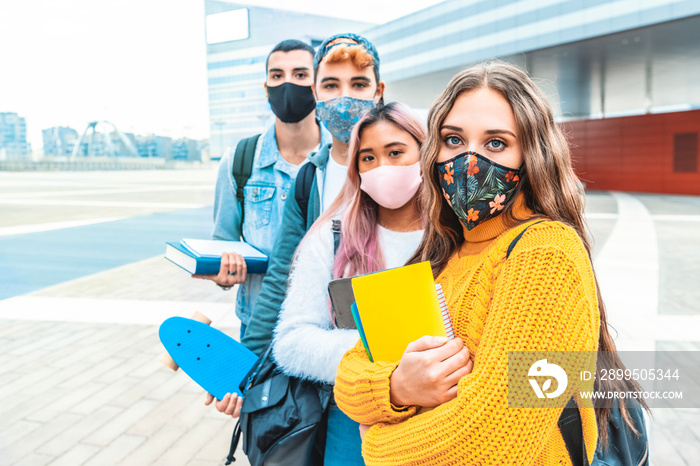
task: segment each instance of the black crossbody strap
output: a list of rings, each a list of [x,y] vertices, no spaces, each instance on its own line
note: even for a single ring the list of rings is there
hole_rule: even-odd
[[[522,237],[527,230],[529,228],[534,225],[544,222],[546,220],[541,220],[539,221],[531,224],[526,227],[513,239],[508,248],[506,253],[506,257],[507,259],[510,255],[512,251],[518,242]]]

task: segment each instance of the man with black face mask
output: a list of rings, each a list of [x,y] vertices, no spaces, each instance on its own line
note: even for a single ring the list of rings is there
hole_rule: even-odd
[[[241,141],[235,152],[226,154],[220,161],[216,186],[213,239],[238,241],[242,239],[270,256],[280,226],[285,199],[294,195],[294,181],[300,166],[308,160],[308,155],[331,143],[330,133],[315,120],[316,104],[312,89],[314,49],[306,43],[296,40],[285,40],[276,45],[268,56],[266,64],[267,78],[264,85],[271,108],[276,117],[273,126],[264,134]],[[222,258],[219,275],[194,276],[211,280],[226,290],[240,283],[235,311],[241,322],[241,336],[244,334],[251,312],[260,291],[264,274],[247,274],[246,265],[242,257],[234,253],[226,253]],[[241,172],[246,164],[252,168],[241,179]]]

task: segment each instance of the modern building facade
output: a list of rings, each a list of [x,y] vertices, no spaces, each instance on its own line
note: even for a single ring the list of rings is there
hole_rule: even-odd
[[[514,63],[528,70],[549,97],[569,137],[576,170],[589,188],[670,193],[700,194],[698,138],[700,131],[700,14],[700,1],[686,0],[448,0],[379,26],[347,23],[339,25],[336,20],[211,0],[205,0],[208,39],[211,32],[214,41],[207,44],[212,157],[217,157],[243,137],[263,131],[271,119],[263,88],[265,56],[277,41],[287,38],[303,38],[313,45],[334,32],[351,31],[366,35],[377,47],[381,60],[381,78],[387,83],[385,101],[400,100],[424,113],[456,73],[474,64],[495,59]],[[216,13],[230,12],[229,27],[217,28]],[[230,27],[237,20],[240,27]]]
[[[42,130],[43,152],[45,156],[68,156],[72,153],[79,136],[77,131],[69,127],[54,127]]]
[[[576,169],[589,188],[672,193],[700,194],[700,173],[698,169],[698,135],[700,125],[700,69],[700,2],[689,0],[538,0],[450,0],[364,32],[377,46],[382,62],[382,74],[387,84],[388,100],[400,100],[418,108],[427,109],[452,77],[462,69],[483,61],[499,59],[525,67],[546,91],[569,135]]]
[[[145,157],[150,158],[157,157],[169,160],[173,158],[173,141],[171,137],[152,135],[144,136],[136,137],[136,145],[139,157]]]
[[[172,148],[172,157],[174,160],[193,161],[202,161],[202,156],[198,141],[186,138],[181,138],[173,141]]]
[[[208,81],[210,124],[210,152],[212,159],[220,158],[228,148],[234,147],[240,139],[265,131],[274,120],[263,87],[266,77],[265,63],[268,54],[275,45],[284,39],[299,39],[317,47],[326,37],[336,33],[365,30],[370,24],[339,19],[250,6],[218,0],[205,0]]]
[[[31,147],[26,138],[27,135],[25,118],[21,117],[16,113],[8,112],[0,112],[0,160],[10,160],[23,159],[31,154]]]

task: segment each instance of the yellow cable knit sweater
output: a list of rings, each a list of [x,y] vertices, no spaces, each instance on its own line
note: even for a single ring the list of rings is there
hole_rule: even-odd
[[[596,351],[599,332],[599,319],[595,283],[590,262],[582,243],[574,230],[558,222],[549,221],[529,227],[507,260],[505,256],[508,246],[525,225],[507,229],[499,215],[465,233],[467,242],[451,259],[436,281],[443,287],[456,333],[470,349],[474,362],[473,372],[460,380],[456,399],[417,415],[417,406],[399,410],[390,403],[389,378],[399,363],[369,362],[360,342],[346,353],[337,371],[335,395],[338,406],[355,421],[373,425],[363,437],[363,455],[367,465],[571,465],[569,457],[557,424],[562,409],[517,409],[508,407],[508,351]],[[590,462],[597,442],[596,419],[590,400],[580,400],[578,390],[591,390],[593,384],[570,380],[562,400],[575,396],[582,419],[586,448]],[[517,217],[527,218],[528,213],[521,199],[516,199]]]

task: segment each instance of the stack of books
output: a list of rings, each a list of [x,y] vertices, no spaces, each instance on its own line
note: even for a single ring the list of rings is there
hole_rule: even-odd
[[[269,258],[264,254],[249,244],[244,242],[213,240],[189,239],[182,239],[179,243],[167,242],[165,258],[182,268],[191,274],[198,275],[218,274],[220,269],[221,257],[223,253],[230,252],[236,253],[244,257],[247,267],[247,273],[266,273]]]

